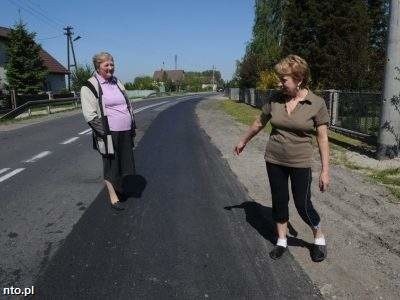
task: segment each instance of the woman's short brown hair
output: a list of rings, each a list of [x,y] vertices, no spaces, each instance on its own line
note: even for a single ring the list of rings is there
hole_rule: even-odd
[[[101,63],[107,60],[113,60],[113,58],[111,54],[107,52],[101,52],[99,53],[94,55],[92,59],[92,60],[95,70],[98,70],[100,66]]]
[[[301,81],[300,87],[307,87],[310,79],[310,70],[308,65],[306,61],[302,58],[296,55],[291,54],[281,60],[276,64],[274,69],[279,77],[290,76],[295,79]]]

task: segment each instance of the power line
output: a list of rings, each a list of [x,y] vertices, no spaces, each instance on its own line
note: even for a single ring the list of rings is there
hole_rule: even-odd
[[[36,6],[36,9],[34,9],[32,6],[32,9],[37,11],[42,15],[44,14],[48,15],[52,15],[49,12],[44,10],[40,5],[41,4],[36,3],[31,0],[28,1],[35,6]],[[54,17],[50,18],[44,15],[47,18],[51,20],[53,21],[51,22],[57,23],[62,26],[67,23],[59,19]],[[39,11],[40,9],[41,11],[41,12]]]
[[[54,25],[55,24],[50,23],[50,22],[31,10],[28,9],[12,0],[8,0],[10,3],[19,8],[27,12],[36,18],[45,23],[49,26],[50,26],[52,30],[55,30]]]
[[[25,5],[29,8],[27,9],[29,9],[39,15],[56,25],[58,26],[62,26],[64,25],[60,23],[49,17],[41,12],[37,10],[33,7],[28,4]]]
[[[52,39],[61,37],[65,34],[60,34],[62,35],[51,36],[53,37],[41,38],[37,40],[40,41]]]

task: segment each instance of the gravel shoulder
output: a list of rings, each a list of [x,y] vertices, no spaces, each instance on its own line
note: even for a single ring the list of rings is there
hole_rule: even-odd
[[[400,206],[385,187],[371,182],[365,175],[338,165],[331,165],[331,185],[329,191],[323,194],[319,191],[317,182],[320,166],[318,150],[315,149],[313,168],[312,200],[323,221],[323,228],[328,244],[328,258],[320,264],[311,262],[308,248],[289,243],[290,252],[304,269],[325,298],[330,299],[344,298],[359,299],[400,299]],[[249,143],[241,156],[237,157],[233,155],[233,148],[248,127],[239,123],[217,107],[217,102],[227,98],[213,96],[198,104],[196,111],[199,123],[210,138],[211,142],[220,150],[223,159],[225,159],[240,182],[246,187],[251,198],[262,206],[271,207],[270,191],[263,156],[267,137],[266,133],[260,133]],[[311,230],[301,221],[291,200],[290,207],[290,222],[298,233],[297,238],[309,243],[313,241]],[[369,165],[381,165],[372,159],[349,153],[349,157],[356,162]],[[395,161],[388,165],[395,167],[399,162]]]

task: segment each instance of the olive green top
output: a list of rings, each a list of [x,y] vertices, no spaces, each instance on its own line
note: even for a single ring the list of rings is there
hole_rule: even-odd
[[[313,150],[312,143],[312,134],[315,128],[321,125],[329,123],[329,116],[325,102],[321,97],[317,96],[309,90],[307,95],[303,100],[299,102],[290,115],[287,113],[285,105],[288,98],[289,97],[280,92],[273,95],[262,108],[262,112],[260,116],[261,122],[264,126],[270,121],[272,126],[272,131],[266,147],[265,158],[267,162],[290,167],[303,168],[307,168],[311,166]]]

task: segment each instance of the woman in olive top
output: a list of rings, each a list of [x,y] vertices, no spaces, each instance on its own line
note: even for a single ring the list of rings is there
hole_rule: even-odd
[[[238,155],[242,152],[248,142],[270,121],[272,126],[272,131],[266,147],[265,156],[266,164],[272,195],[272,215],[277,227],[278,239],[275,247],[270,253],[271,259],[279,259],[287,249],[287,223],[289,219],[288,204],[289,198],[288,181],[290,177],[292,192],[296,209],[301,217],[311,228],[315,237],[311,252],[312,261],[319,262],[326,258],[326,244],[321,228],[319,215],[312,205],[310,187],[312,178],[311,163],[313,151],[312,140],[312,135],[315,127],[317,135],[317,139],[322,166],[319,178],[319,187],[322,192],[326,191],[330,181],[329,170],[329,147],[327,133],[327,125],[330,120],[324,100],[308,89],[309,69],[307,62],[298,56],[290,55],[283,59],[274,67],[279,78],[281,90],[272,97],[262,108],[261,114],[254,122],[244,136],[234,148],[234,152]]]

